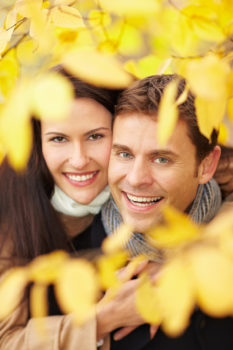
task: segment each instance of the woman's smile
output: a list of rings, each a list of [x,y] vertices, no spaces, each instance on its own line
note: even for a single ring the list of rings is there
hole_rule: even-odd
[[[99,173],[99,171],[92,171],[94,172],[79,173],[81,174],[71,173],[63,173],[64,175],[72,185],[77,186],[86,186],[90,185],[96,180]]]

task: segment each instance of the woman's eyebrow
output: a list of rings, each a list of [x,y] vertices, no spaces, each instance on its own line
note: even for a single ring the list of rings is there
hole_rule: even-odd
[[[101,127],[94,129],[90,130],[83,135],[86,136],[90,134],[95,133],[99,131],[110,130],[110,128],[102,127]]]
[[[59,136],[67,136],[67,135],[61,132],[57,131],[51,131],[47,132],[43,135],[58,135],[59,133]]]

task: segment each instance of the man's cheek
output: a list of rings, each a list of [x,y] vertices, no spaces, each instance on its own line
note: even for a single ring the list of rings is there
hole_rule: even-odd
[[[125,167],[120,164],[119,164],[115,162],[111,162],[110,164],[108,173],[109,183],[114,183],[121,179],[121,178],[125,176],[126,171]]]

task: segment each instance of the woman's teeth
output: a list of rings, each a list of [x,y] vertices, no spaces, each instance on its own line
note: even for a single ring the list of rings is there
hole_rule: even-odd
[[[67,174],[67,177],[72,180],[77,181],[85,181],[90,179],[93,178],[96,173],[96,172],[91,173],[93,174],[83,175],[73,175]]]
[[[126,193],[127,197],[131,203],[138,206],[143,207],[149,206],[154,204],[162,199],[162,197],[138,197],[127,194]]]

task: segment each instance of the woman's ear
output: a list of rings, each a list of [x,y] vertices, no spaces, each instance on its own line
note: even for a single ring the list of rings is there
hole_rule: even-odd
[[[221,153],[221,149],[219,146],[215,146],[213,150],[202,160],[199,166],[198,172],[199,182],[200,184],[204,184],[208,182],[213,176],[216,170],[220,157]]]

